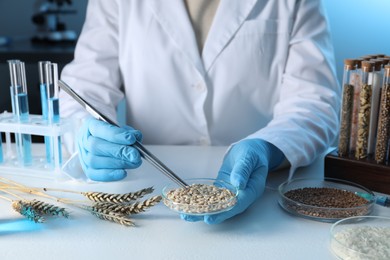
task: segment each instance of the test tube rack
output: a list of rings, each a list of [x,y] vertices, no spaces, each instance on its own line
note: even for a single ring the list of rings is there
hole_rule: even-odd
[[[374,191],[386,194],[390,194],[390,165],[384,164],[380,164],[376,163],[374,159],[370,157],[370,156],[364,159],[357,160],[352,156],[339,156],[336,151],[335,151],[325,156],[324,167],[324,173],[325,177],[341,179],[346,180],[357,183],[365,187]]]
[[[6,138],[3,141],[2,150],[3,148],[3,162],[0,162],[0,171],[12,174],[25,175],[52,179],[56,179],[62,176],[62,166],[61,161],[65,162],[65,158],[61,158],[59,152],[54,152],[54,159],[52,163],[47,163],[45,154],[39,149],[32,149],[33,161],[31,165],[25,166],[20,162],[15,154],[15,143],[11,142],[11,134],[27,134],[40,136],[59,137],[63,136],[66,132],[74,136],[74,122],[70,119],[61,119],[60,123],[56,124],[48,124],[47,120],[43,120],[42,115],[36,115],[30,114],[28,122],[19,122],[15,120],[13,114],[6,111],[0,114],[0,133],[5,133]],[[58,147],[58,144],[54,143],[55,147]],[[58,140],[58,138],[53,138],[53,140]]]
[[[387,159],[389,142],[388,138],[388,86],[390,79],[390,57],[383,54],[376,54],[372,55],[367,55],[356,58],[344,60],[344,72],[342,85],[343,87],[341,102],[340,127],[338,149],[325,156],[324,165],[324,173],[325,177],[336,178],[351,181],[364,186],[374,191],[383,193],[390,194],[390,163]]]

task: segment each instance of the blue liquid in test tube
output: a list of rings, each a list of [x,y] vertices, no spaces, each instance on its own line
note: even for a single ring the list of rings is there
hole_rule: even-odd
[[[52,118],[52,122],[54,123],[58,123],[60,122],[59,107],[59,98],[50,98],[49,101],[49,113],[51,114]]]
[[[48,111],[48,121],[49,125],[58,124],[60,123],[59,106],[59,98],[58,75],[58,65],[55,63],[46,63],[45,65],[46,77],[45,81],[47,97]],[[53,162],[55,166],[60,166],[62,163],[61,136],[52,136],[50,141],[51,145],[50,146],[51,162]]]
[[[59,104],[59,98],[57,97],[53,98],[49,98],[48,100],[49,110],[49,116],[51,117],[52,123],[60,123]],[[53,137],[53,139],[56,138],[57,140],[57,145],[56,145],[54,140],[52,140],[53,146],[52,144],[53,149],[57,149],[54,147],[57,147],[58,151],[59,164],[61,165],[62,163],[62,158],[61,141],[61,137],[59,136],[57,137]],[[53,153],[54,155],[54,150]]]
[[[46,85],[44,84],[40,84],[40,89],[41,103],[42,113],[42,117],[44,120],[48,120],[48,109],[47,100]],[[49,164],[51,161],[51,156],[50,141],[50,137],[48,136],[44,136],[44,140],[46,152],[46,160]]]
[[[38,64],[39,69],[40,89],[41,106],[42,112],[42,116],[43,120],[47,121],[48,119],[48,103],[47,88],[45,83],[47,75],[46,66],[47,63],[50,64],[50,61],[40,61]],[[51,153],[51,145],[50,136],[44,136],[44,140],[46,152],[46,159],[47,163],[51,163],[52,156]]]
[[[27,93],[19,93],[21,94],[17,94],[17,102],[19,109],[19,121],[22,122],[28,122],[29,114],[28,102],[28,98]],[[31,146],[31,135],[29,134],[22,134],[21,137],[21,145],[24,165],[30,165],[32,161]]]
[[[19,120],[22,122],[28,122],[29,114],[28,102],[28,98],[27,93],[19,93],[21,94],[17,94],[17,103],[19,107]]]
[[[8,60],[10,72],[11,84],[10,91],[11,89],[11,100],[14,118],[21,123],[28,122],[29,116],[28,100],[25,70],[24,62],[17,60]],[[18,160],[25,166],[28,166],[32,164],[31,143],[31,135],[29,134],[15,133]]]

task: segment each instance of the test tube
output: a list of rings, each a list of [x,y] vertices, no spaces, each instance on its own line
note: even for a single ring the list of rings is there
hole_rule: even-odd
[[[42,116],[43,120],[47,121],[48,119],[48,98],[46,84],[45,85],[47,74],[48,72],[46,68],[46,64],[50,64],[50,61],[39,61],[38,64],[39,73],[40,89],[41,106],[42,110]],[[52,159],[50,143],[51,143],[50,138],[49,136],[44,136],[44,140],[46,151],[46,159],[47,163],[51,163],[51,159]]]
[[[383,63],[381,59],[376,59],[371,61],[375,62],[374,63],[374,68],[372,74],[372,90],[371,109],[368,144],[368,149],[367,153],[370,155],[374,154],[375,148],[376,137],[378,120],[378,114],[380,99],[381,89],[383,81],[383,74],[382,67]]]
[[[356,159],[363,159],[367,157],[368,153],[368,147],[369,129],[371,113],[371,104],[372,90],[372,86],[369,80],[370,73],[373,71],[374,63],[370,61],[362,61],[362,82],[360,94],[359,99],[358,126],[355,156]]]
[[[47,97],[47,102],[48,108],[47,113],[48,121],[49,125],[58,124],[60,123],[59,106],[59,97],[58,74],[58,65],[55,63],[45,63],[46,78],[45,81]],[[57,168],[62,164],[61,137],[59,136],[51,136],[50,141],[50,148],[51,160]]]
[[[390,65],[385,65],[384,72],[384,77],[383,84],[381,92],[381,97],[378,123],[377,138],[375,150],[375,159],[377,163],[384,163],[386,159],[386,155],[388,152],[388,145],[390,133]]]
[[[359,103],[359,99],[361,88],[361,64],[364,59],[365,58],[357,58],[356,61],[355,65],[356,69],[355,70],[351,72],[350,79],[350,84],[354,86],[354,97],[352,113],[351,126],[351,131],[349,145],[349,149],[351,153],[355,152],[356,148],[357,133],[358,125],[358,119]]]
[[[351,82],[350,78],[351,74],[355,72],[355,63],[356,63],[354,59],[346,59],[344,61],[343,84],[342,102],[342,106],[340,118],[341,118],[339,138],[338,148],[338,152],[339,156],[344,156],[348,155],[349,151],[349,143],[351,132],[352,114],[353,110],[354,92],[354,86]]]
[[[16,83],[17,85],[16,71],[15,64],[16,64],[20,62],[20,60],[8,60],[9,67],[10,73],[10,82],[11,80],[10,90],[11,106],[13,115],[15,119],[17,118],[16,114],[15,101],[15,94],[14,96],[15,90],[14,90]]]
[[[28,122],[29,116],[28,98],[27,91],[26,79],[25,68],[24,62],[17,60],[8,60],[9,65],[11,84],[10,91],[11,89],[11,102],[13,102],[13,112],[15,120],[21,123]],[[26,166],[30,165],[32,164],[31,143],[31,135],[27,134],[15,133],[18,160]]]

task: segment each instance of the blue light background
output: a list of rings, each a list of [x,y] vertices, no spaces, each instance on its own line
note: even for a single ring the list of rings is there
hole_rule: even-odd
[[[341,83],[343,69],[343,60],[347,58],[355,58],[366,55],[383,53],[390,56],[390,0],[323,0],[326,11],[328,15],[335,52],[337,67],[338,78]]]

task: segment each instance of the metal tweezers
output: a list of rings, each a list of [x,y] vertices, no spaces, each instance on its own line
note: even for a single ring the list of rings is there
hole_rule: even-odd
[[[143,146],[140,142],[136,141],[132,146],[137,149],[140,153],[142,158],[146,160],[164,174],[179,185],[183,187],[189,186],[171,170],[165,165],[155,156]],[[101,113],[81,97],[68,85],[63,81],[59,80],[58,84],[62,90],[63,90],[73,98],[85,108],[93,117],[97,119],[119,127],[116,123]]]

